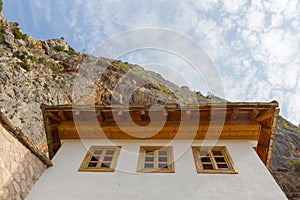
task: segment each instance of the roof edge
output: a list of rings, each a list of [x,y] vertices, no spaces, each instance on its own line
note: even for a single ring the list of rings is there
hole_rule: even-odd
[[[274,100],[270,102],[234,102],[214,103],[209,103],[191,104],[185,105],[173,104],[169,104],[155,105],[155,106],[173,109],[180,108],[193,109],[197,108],[199,109],[207,107],[221,108],[228,107],[237,107],[235,106],[242,107],[270,107],[275,108],[279,107],[279,103],[275,100]],[[73,104],[53,105],[49,105],[43,104],[40,106],[47,110],[56,109],[69,109],[73,108],[77,109],[81,109],[98,108],[105,109],[120,108],[118,109],[125,108],[145,108],[153,106],[151,105],[132,105],[128,106],[122,105],[102,105],[82,104]]]

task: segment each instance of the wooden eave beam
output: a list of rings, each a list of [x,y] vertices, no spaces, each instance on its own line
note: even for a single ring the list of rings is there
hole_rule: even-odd
[[[268,109],[268,110],[261,114],[256,118],[254,119],[257,121],[262,121],[269,118],[273,117],[274,113],[274,109]]]
[[[56,122],[60,122],[63,120],[54,113],[52,112],[46,112],[47,119],[48,117],[49,119],[54,121]]]
[[[100,127],[98,123],[90,123],[84,122],[75,124],[71,122],[65,122],[60,124],[58,128],[59,134],[61,139],[79,139],[78,130],[81,138],[94,139],[98,136],[102,137],[104,132],[109,139],[142,139],[138,137],[129,137],[130,132],[134,135],[141,134],[142,137],[144,132],[145,133],[153,132],[158,133],[151,138],[154,139],[172,139],[173,137],[177,137],[177,139],[187,139],[194,134],[196,139],[203,139],[206,135],[215,137],[216,136],[220,136],[220,139],[246,139],[257,140],[259,135],[260,127],[259,123],[233,124],[229,124],[221,125],[216,124],[212,125],[209,122],[203,123],[202,122],[200,126],[196,124],[188,124],[180,125],[176,123],[167,122],[163,128],[151,126],[151,127],[132,126],[130,123],[122,122],[117,123],[123,128],[121,129],[112,122],[108,123],[105,123]]]

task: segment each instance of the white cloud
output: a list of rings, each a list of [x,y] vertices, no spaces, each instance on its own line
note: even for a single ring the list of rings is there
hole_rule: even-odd
[[[277,27],[281,25],[283,21],[283,17],[282,14],[273,14],[271,17],[271,24],[273,27]]]
[[[299,11],[300,5],[299,1],[295,0],[290,0],[287,5],[285,10],[284,11],[285,16],[287,19],[298,18],[299,18]]]
[[[244,43],[246,43],[246,45],[253,49],[254,48],[258,45],[259,45],[260,42],[256,32],[248,30],[249,29],[244,29],[241,34],[241,36],[243,40]]]
[[[262,47],[262,51],[266,57],[269,64],[270,63],[278,64],[283,64],[289,61],[296,52],[297,48],[297,44],[294,39],[296,39],[293,35],[280,29],[275,29],[261,35]]]
[[[206,12],[208,11],[212,11],[218,4],[218,0],[203,0],[199,1],[192,1],[190,2],[194,4],[195,8],[206,11]]]
[[[292,122],[297,125],[300,124],[300,114],[299,116],[300,110],[300,106],[299,102],[300,98],[300,92],[299,88],[297,92],[296,92],[291,96],[287,96],[288,100],[287,105],[287,115]]]
[[[261,32],[264,28],[265,24],[265,16],[264,12],[260,11],[251,11],[247,16],[247,27],[248,29]]]
[[[283,70],[280,66],[276,65],[271,65],[273,66],[268,66],[265,71],[266,73],[268,84],[273,86],[274,88],[274,86],[279,87],[283,82],[283,78],[282,73],[283,75]]]
[[[297,83],[297,78],[298,80],[299,76],[300,65],[288,65],[284,70],[283,77],[286,88],[287,87],[295,88]]]
[[[273,1],[270,1],[266,3],[265,2],[266,8],[267,9],[271,11],[271,12],[278,13],[284,11],[287,5],[288,1],[289,0],[279,0],[281,1],[275,0],[271,0]]]
[[[235,13],[239,11],[239,12],[244,9],[244,4],[248,1],[244,0],[224,0],[223,2],[223,6],[225,11],[231,13]]]

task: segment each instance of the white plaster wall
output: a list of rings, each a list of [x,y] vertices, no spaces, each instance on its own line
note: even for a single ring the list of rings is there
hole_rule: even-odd
[[[131,199],[181,199],[260,199],[272,200],[287,199],[268,171],[258,157],[252,147],[252,143],[243,141],[219,141],[217,145],[226,146],[231,156],[238,171],[238,174],[197,174],[191,149],[188,141],[172,141],[169,145],[173,146],[175,160],[175,173],[136,173],[138,158],[139,145],[166,145],[161,141],[113,141],[113,144],[122,146],[122,148],[117,165],[116,171],[112,173],[106,172],[79,172],[77,171],[90,145],[112,145],[106,141],[84,141],[84,144],[78,141],[64,141],[62,147],[53,159],[54,166],[46,170],[42,176],[32,189],[26,199],[29,200],[51,200],[86,199],[90,200],[109,199]],[[194,141],[194,145],[199,145],[200,141]]]

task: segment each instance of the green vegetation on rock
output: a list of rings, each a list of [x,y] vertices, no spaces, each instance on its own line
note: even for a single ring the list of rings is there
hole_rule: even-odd
[[[64,46],[58,45],[54,47],[55,50],[60,51],[65,51],[65,50]]]
[[[3,4],[2,0],[0,0],[0,12],[4,11],[3,10]]]
[[[215,103],[217,102],[213,99],[208,99],[208,102],[211,103]]]
[[[70,49],[66,52],[70,55],[77,55],[78,53],[71,47],[68,48]]]
[[[28,36],[27,35],[22,33],[19,28],[20,27],[14,27],[13,29],[12,27],[12,32],[16,39],[21,39],[25,41],[28,41]]]
[[[159,84],[159,90],[168,95],[170,95],[172,92],[163,85],[161,84]]]
[[[37,62],[40,64],[41,64],[49,68],[50,68],[51,71],[53,76],[57,76],[60,72],[60,68],[58,66],[47,61],[46,60],[45,58],[41,57],[40,57]]]
[[[142,77],[142,74],[138,72],[131,70],[130,73],[138,77]]]
[[[65,47],[60,45],[56,45],[58,46],[54,46],[54,48],[55,50],[60,52],[64,52],[70,55],[78,55],[78,53],[71,47],[69,47],[69,50],[65,50]]]
[[[27,61],[25,60],[26,61],[19,62],[20,66],[27,71],[30,71],[31,69],[31,68]]]
[[[118,62],[117,64],[121,69],[122,67],[125,71],[129,71],[129,67],[125,64],[121,62]]]
[[[294,160],[293,162],[292,160],[292,164],[294,168],[294,170],[295,172],[300,173],[300,160]]]
[[[34,56],[28,55],[28,53],[24,51],[20,52],[21,51],[17,51],[13,53],[13,57],[16,57],[22,61],[18,63],[20,64],[19,65],[24,69],[27,71],[30,71],[31,68],[28,62],[28,59],[32,61],[32,62],[36,62],[36,57]]]
[[[283,125],[284,129],[289,130],[290,130],[290,129],[289,125],[287,121],[283,121]]]
[[[2,22],[0,25],[0,43],[4,42],[3,41],[3,37],[4,29]]]

